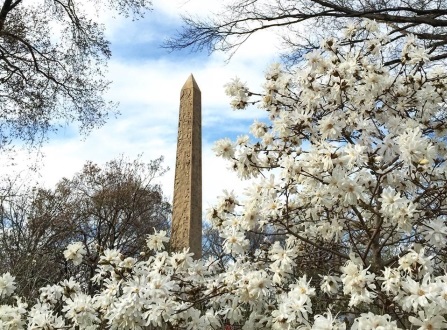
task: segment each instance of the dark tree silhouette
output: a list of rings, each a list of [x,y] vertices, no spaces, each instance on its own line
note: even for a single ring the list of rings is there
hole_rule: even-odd
[[[191,16],[183,16],[184,25],[177,35],[167,41],[164,46],[171,50],[177,50],[187,48],[197,51],[206,50],[210,52],[221,50],[231,54],[252,35],[262,30],[271,29],[279,30],[287,47],[285,55],[287,61],[294,63],[300,60],[303,54],[318,47],[322,37],[339,33],[340,29],[349,23],[358,24],[361,19],[370,19],[383,24],[382,28],[389,29],[390,41],[395,43],[398,50],[400,41],[408,34],[412,34],[425,42],[432,60],[439,60],[447,58],[447,2],[443,0],[287,0],[237,0],[226,6],[216,15],[204,19]],[[397,63],[400,52],[390,54],[389,64]],[[353,36],[352,43],[363,41],[364,36]]]
[[[3,0],[0,4],[0,150],[4,148],[9,141],[16,139],[30,146],[38,146],[46,137],[49,131],[71,122],[77,122],[83,133],[103,124],[108,114],[115,109],[115,105],[105,100],[102,95],[110,83],[104,79],[105,65],[111,55],[109,44],[104,35],[104,27],[92,19],[93,15],[86,11],[107,6],[113,8],[120,14],[138,17],[142,15],[151,7],[150,0],[106,0],[102,1],[50,0],[33,1],[23,0]]]
[[[161,230],[168,230],[171,209],[160,187],[152,182],[155,177],[163,174],[162,157],[146,164],[138,160],[131,162],[121,159],[110,161],[104,168],[87,161],[82,171],[70,179],[64,178],[52,189],[37,188],[21,194],[8,192],[2,203],[0,227],[0,273],[9,271],[16,277],[21,295],[28,297],[36,296],[38,288],[49,283],[55,283],[67,277],[73,276],[82,282],[91,294],[95,289],[89,280],[93,275],[99,259],[99,253],[107,249],[118,248],[125,256],[138,258],[140,252],[145,250],[147,234],[153,233],[154,229]],[[69,243],[82,242],[87,252],[82,264],[77,267],[65,260],[63,252]]]

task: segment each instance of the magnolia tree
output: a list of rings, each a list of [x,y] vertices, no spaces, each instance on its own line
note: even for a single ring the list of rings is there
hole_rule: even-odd
[[[236,324],[245,329],[447,329],[446,221],[447,201],[446,149],[447,108],[447,72],[445,66],[428,63],[428,52],[415,37],[408,35],[401,51],[401,62],[392,67],[383,67],[392,52],[388,35],[372,21],[366,21],[361,26],[345,28],[342,38],[323,40],[320,49],[307,54],[307,62],[293,73],[284,71],[276,64],[267,71],[262,93],[253,93],[237,78],[226,87],[234,109],[242,109],[256,103],[267,112],[269,120],[264,123],[256,121],[251,128],[252,137],[244,136],[235,141],[225,139],[216,143],[215,150],[218,155],[227,159],[242,179],[252,178],[254,182],[242,197],[227,192],[208,213],[209,219],[219,231],[228,257],[225,263],[215,259],[194,261],[188,251],[169,253],[163,250],[168,240],[163,231],[149,236],[146,243],[155,253],[143,261],[122,257],[118,251],[106,250],[100,260],[96,274],[92,279],[100,289],[92,296],[87,295],[80,284],[70,280],[42,288],[38,301],[24,301],[14,296],[14,278],[5,273],[0,279],[0,295],[5,304],[0,307],[0,328],[5,329],[131,329],[154,328],[187,329],[220,329],[227,324]],[[79,265],[85,252],[81,244],[71,244],[64,256]],[[264,234],[265,240],[254,252],[249,250],[248,233]],[[349,43],[354,35],[363,42]]]

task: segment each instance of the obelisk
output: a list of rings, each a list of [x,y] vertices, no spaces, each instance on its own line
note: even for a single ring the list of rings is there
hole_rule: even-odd
[[[202,174],[201,139],[201,92],[192,74],[191,74],[181,89],[177,147],[174,189],[173,211],[171,237],[170,243],[171,247],[171,251],[179,251],[189,247],[194,254],[195,259],[201,258],[202,250]]]

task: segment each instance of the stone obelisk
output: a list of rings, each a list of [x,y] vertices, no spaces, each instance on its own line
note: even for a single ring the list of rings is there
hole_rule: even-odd
[[[202,251],[202,169],[201,144],[201,92],[192,74],[191,74],[181,89],[177,147],[174,190],[173,210],[171,240],[170,242],[172,251],[179,251],[189,247],[190,251],[194,253],[194,259],[200,259]]]

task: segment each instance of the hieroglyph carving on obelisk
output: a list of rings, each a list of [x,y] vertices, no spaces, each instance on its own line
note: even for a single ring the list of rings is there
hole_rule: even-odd
[[[171,240],[170,242],[172,251],[179,251],[189,247],[190,251],[194,253],[194,258],[200,259],[202,250],[202,170],[201,147],[201,92],[192,74],[191,74],[185,83],[181,91],[177,147],[175,176]]]

